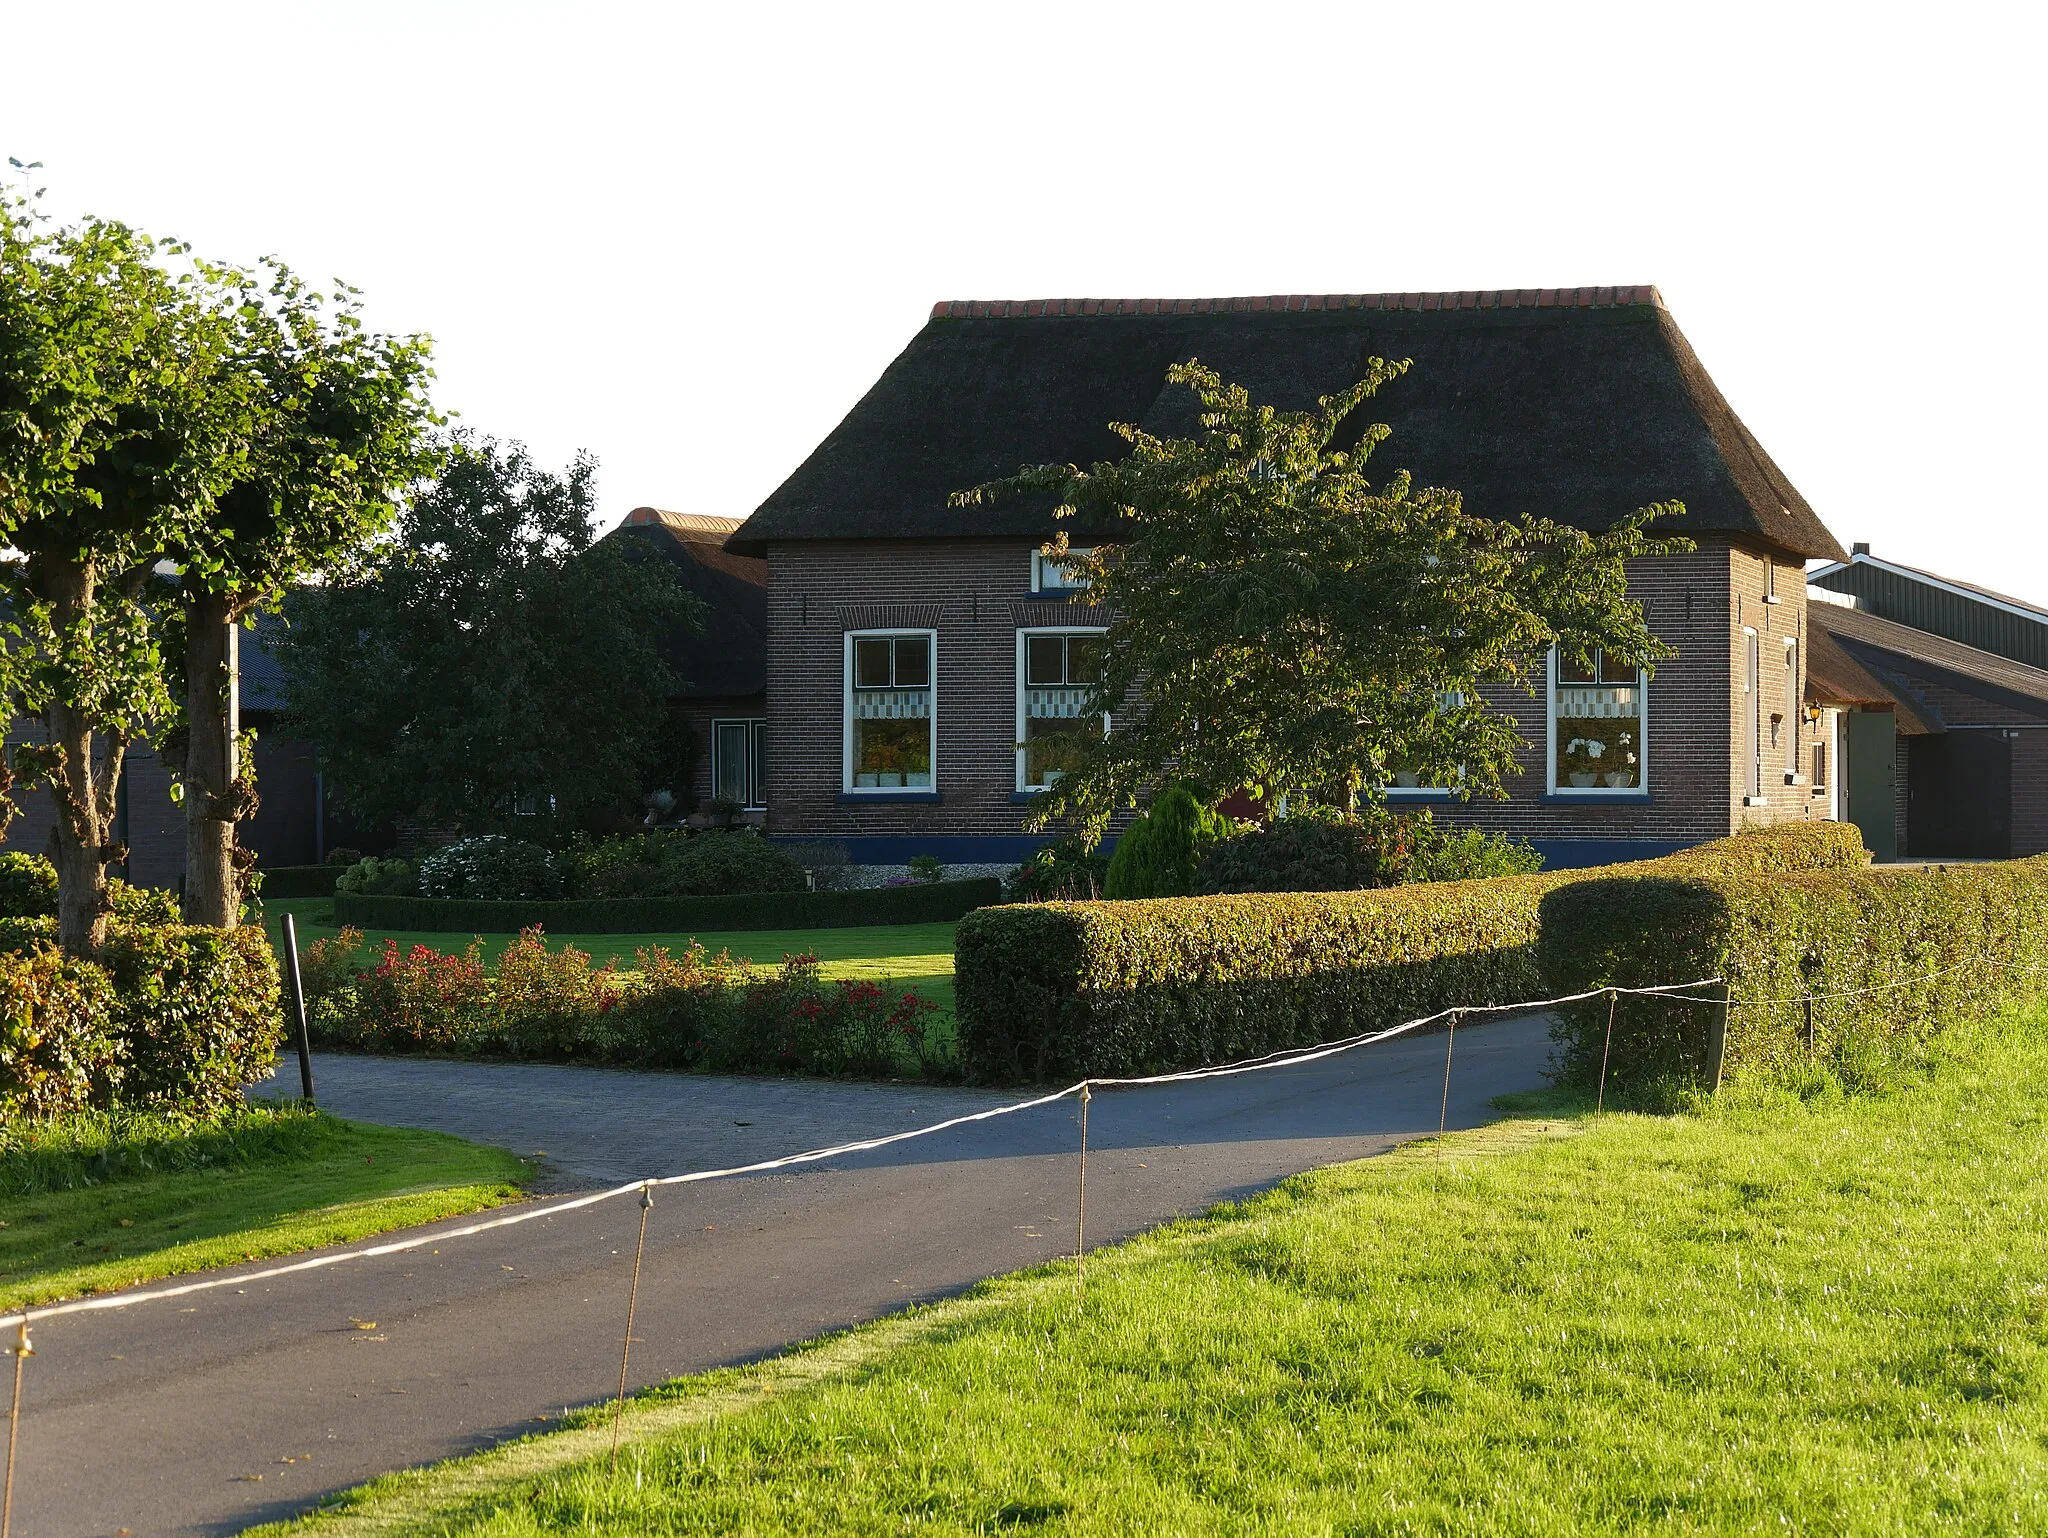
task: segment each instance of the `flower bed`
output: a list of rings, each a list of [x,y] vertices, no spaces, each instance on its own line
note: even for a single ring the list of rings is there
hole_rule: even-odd
[[[871,1077],[910,1074],[930,1079],[952,1076],[954,1056],[949,1033],[933,1031],[935,1006],[915,992],[889,990],[870,980],[823,981],[814,955],[788,956],[774,973],[763,977],[744,962],[695,944],[678,953],[661,946],[640,950],[633,969],[592,965],[590,955],[570,946],[551,951],[538,926],[524,929],[491,969],[483,963],[481,940],[457,955],[388,940],[374,957],[365,954],[362,933],[353,929],[308,947],[302,961],[313,1039],[322,1046],[372,1052],[425,1053],[725,1072],[798,1072]]]

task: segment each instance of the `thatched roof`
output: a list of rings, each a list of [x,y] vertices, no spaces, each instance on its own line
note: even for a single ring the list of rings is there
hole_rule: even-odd
[[[1833,536],[1730,409],[1651,287],[1486,293],[1277,297],[1267,299],[944,302],[863,400],[728,542],[735,553],[761,554],[773,540],[1049,535],[1049,503],[1021,498],[967,510],[948,507],[948,494],[1038,463],[1086,464],[1120,456],[1125,446],[1106,429],[1113,420],[1184,435],[1197,427],[1190,397],[1163,385],[1167,366],[1196,357],[1273,406],[1301,409],[1359,379],[1368,358],[1413,359],[1414,368],[1354,415],[1357,427],[1385,420],[1394,432],[1373,463],[1463,492],[1472,511],[1501,518],[1528,512],[1595,529],[1649,502],[1680,498],[1690,513],[1678,531],[1734,533],[1798,557],[1847,558]]]
[[[642,507],[633,510],[610,536],[646,539],[674,564],[680,584],[705,604],[702,628],[695,634],[679,633],[669,637],[666,647],[671,664],[685,683],[681,697],[745,697],[765,691],[767,562],[727,551],[724,545],[741,521],[735,519]]]

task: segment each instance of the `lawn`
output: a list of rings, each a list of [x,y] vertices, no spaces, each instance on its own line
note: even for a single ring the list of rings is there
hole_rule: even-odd
[[[785,954],[810,952],[819,956],[826,979],[863,978],[890,980],[915,989],[950,1014],[953,1008],[954,923],[795,930],[704,932],[693,937],[713,951],[729,949],[734,956],[765,966],[777,965]],[[660,945],[679,951],[691,942],[690,934],[563,935],[554,942],[586,951],[599,963],[611,958],[630,968],[639,949]],[[335,933],[332,898],[277,899],[265,904],[265,922],[275,944],[279,938],[282,913],[293,912],[302,946]],[[366,930],[368,945],[379,948],[388,937],[408,948],[419,943],[441,952],[460,952],[472,941],[470,933]],[[513,937],[503,934],[484,936],[486,956],[494,958]]]
[[[304,1110],[255,1108],[215,1133],[132,1137],[68,1139],[64,1129],[36,1138],[12,1132],[0,1161],[0,1310],[107,1290],[167,1275],[323,1246],[486,1208],[517,1197],[528,1167],[510,1153],[436,1133],[359,1124]]]
[[[1974,1032],[1973,1047],[1900,1092],[1849,1101],[1817,1080],[1813,1095],[1726,1098],[1699,1117],[1591,1116],[1565,1105],[1317,1175],[1091,1258],[1084,1303],[1067,1268],[1049,1268],[759,1364],[685,1381],[635,1401],[617,1476],[607,1472],[608,1418],[601,1410],[569,1417],[566,1430],[369,1486],[308,1523],[314,1531],[491,1535],[773,1532],[1437,1534],[2048,1532],[2048,1139],[2048,1012]]]

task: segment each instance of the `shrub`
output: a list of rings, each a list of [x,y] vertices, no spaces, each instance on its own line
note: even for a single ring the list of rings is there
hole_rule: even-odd
[[[334,884],[334,891],[367,895],[394,896],[410,896],[415,889],[414,871],[406,861],[396,858],[366,857],[343,871]]]
[[[929,883],[936,883],[944,878],[944,865],[938,857],[931,855],[916,855],[909,862],[909,873],[917,880]]]
[[[202,926],[113,924],[100,961],[113,980],[125,1055],[118,1095],[123,1104],[196,1116],[214,1115],[241,1106],[244,1089],[272,1071],[282,1033],[277,961],[261,926],[219,929]]]
[[[1722,1077],[1733,1082],[1836,1084],[1851,1089],[1884,1085],[1926,1057],[1937,1035],[2020,995],[2039,991],[2048,959],[2048,856],[2027,860],[1938,870],[1839,868],[1771,875],[1709,864],[1638,873],[1615,869],[1550,894],[1544,904],[1540,957],[1553,986],[1563,990],[1676,983],[1720,975],[1731,994]],[[1608,1072],[1609,1089],[1654,1105],[1672,1105],[1705,1075],[1711,1011],[1705,1006],[1626,997],[1617,1002]],[[1556,1029],[1562,1078],[1589,1086],[1597,1077],[1609,1014],[1604,1000],[1562,1012]],[[1807,1046],[1805,995],[1814,995],[1812,1046]]]
[[[108,883],[112,920],[129,925],[155,926],[178,925],[181,917],[177,895],[169,889],[135,886],[113,877]]]
[[[615,836],[596,841],[580,839],[560,855],[566,894],[573,898],[620,898],[647,895],[654,890],[659,881],[661,857],[671,843],[680,843],[686,835],[674,830],[653,830]]]
[[[1351,816],[1313,810],[1249,829],[1211,847],[1199,868],[1196,890],[1205,893],[1360,890],[1411,882],[1461,880],[1533,873],[1541,867],[1542,857],[1529,845],[1472,829],[1456,830],[1439,825],[1427,810],[1416,813],[1377,808]]]
[[[57,914],[58,884],[54,865],[46,857],[15,852],[0,853],[0,918],[53,917]]]
[[[1109,859],[1095,850],[1084,848],[1077,839],[1069,836],[1039,849],[1006,877],[1005,896],[1012,903],[1064,900],[1092,900],[1102,897]]]
[[[492,900],[547,899],[560,897],[563,887],[562,872],[550,853],[539,846],[495,833],[465,839],[435,850],[421,859],[416,873],[419,893],[427,897]]]
[[[639,952],[635,971],[590,966],[590,956],[570,946],[551,953],[540,930],[528,930],[506,949],[494,975],[482,966],[478,944],[459,957],[388,941],[379,964],[359,971],[361,935],[353,930],[308,948],[301,966],[314,1000],[311,1026],[323,1045],[392,1052],[432,1052],[648,1067],[882,1075],[910,1068],[930,1078],[948,1073],[952,1058],[930,1030],[931,1003],[913,992],[894,993],[869,980],[824,983],[815,956],[786,957],[778,971],[762,977],[724,951],[714,955],[695,943],[677,956],[660,947]]]
[[[41,935],[21,936],[27,948],[0,953],[0,1118],[44,1119],[84,1109],[122,1107],[204,1119],[239,1107],[244,1089],[272,1070],[280,1029],[276,963],[261,928],[222,929],[115,922],[98,961],[67,960]],[[49,925],[49,920],[16,920],[11,923]]]
[[[538,923],[554,934],[688,933],[694,931],[837,927],[953,921],[972,909],[1001,901],[1001,883],[992,877],[890,888],[757,893],[720,897],[656,897],[570,901],[496,902],[361,896],[338,891],[335,901],[336,922],[373,929],[484,933],[513,932]]]
[[[323,863],[330,866],[348,867],[360,862],[364,857],[362,851],[345,846],[338,846],[328,852]]]
[[[1483,879],[1502,876],[1533,874],[1542,868],[1543,856],[1528,843],[1475,829],[1440,829],[1435,838],[1419,845],[1407,878],[1412,881],[1431,882]]]
[[[658,895],[684,897],[803,891],[806,885],[801,867],[788,853],[751,830],[709,830],[668,845],[661,853],[659,876],[654,889]]]
[[[963,919],[956,940],[956,983],[962,1059],[969,1072],[986,1078],[1052,1078],[1169,1070],[1332,1039],[1451,1007],[1545,997],[1536,949],[1543,894],[1603,873],[1569,871],[1325,894],[1223,895],[1138,902],[1060,903],[990,908]],[[1846,839],[1826,824],[1731,838],[1659,861],[1606,869],[1666,874],[1715,869],[1808,869],[1867,859],[1852,827]]]
[[[0,955],[0,1129],[55,1119],[109,1103],[120,1078],[123,1057],[113,987],[105,971],[94,964],[68,961],[51,948],[38,948],[26,954]]]
[[[1107,868],[1103,889],[1105,896],[1118,900],[1183,895],[1194,891],[1198,868],[1207,848],[1234,832],[1231,821],[1200,803],[1188,787],[1176,784],[1162,792],[1143,815],[1121,834]]]

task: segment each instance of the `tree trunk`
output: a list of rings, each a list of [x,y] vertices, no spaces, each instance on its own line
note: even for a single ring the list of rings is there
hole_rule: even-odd
[[[46,711],[51,746],[58,752],[50,786],[56,809],[55,845],[59,890],[59,943],[66,954],[76,957],[94,957],[104,945],[109,903],[105,865],[116,854],[108,845],[125,745],[118,737],[110,740],[103,764],[95,764],[95,734],[91,717],[67,704],[53,703]],[[43,556],[53,621],[59,635],[70,635],[80,624],[90,624],[97,576],[90,564]]]
[[[237,750],[238,720],[237,638],[227,597],[201,592],[189,597],[186,662],[187,760],[184,783],[187,839],[183,915],[187,923],[226,928],[235,926],[239,916],[239,887],[233,860],[239,811]]]

